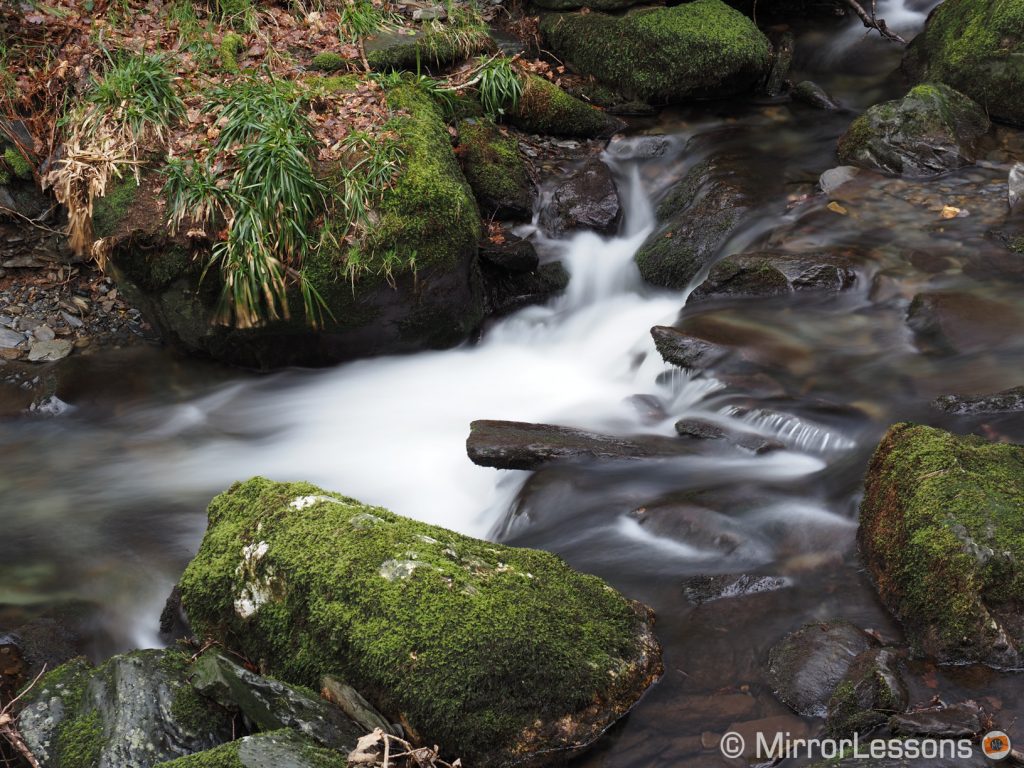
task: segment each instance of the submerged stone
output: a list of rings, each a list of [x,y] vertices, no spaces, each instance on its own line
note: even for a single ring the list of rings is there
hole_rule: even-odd
[[[795,292],[812,291],[840,292],[849,288],[856,282],[857,275],[853,268],[855,261],[854,254],[837,250],[830,252],[794,253],[778,251],[761,251],[733,255],[719,261],[711,268],[705,281],[695,288],[688,300],[688,304],[713,298],[734,297],[761,297],[785,295]]]
[[[1024,453],[1023,446],[992,443],[976,436],[959,436],[931,427],[901,423],[890,428],[877,447],[868,470],[858,538],[863,558],[885,605],[900,619],[914,648],[943,662],[979,662],[1008,667],[1024,667]]]
[[[181,579],[182,602],[197,632],[262,662],[271,673],[291,683],[316,686],[324,674],[339,674],[391,720],[401,721],[415,742],[441,745],[467,764],[495,766],[536,765],[554,761],[589,745],[630,708],[661,672],[660,649],[652,634],[650,610],[621,596],[599,579],[574,572],[552,554],[480,541],[368,506],[303,483],[283,484],[258,478],[235,486],[210,503],[209,526],[201,548]],[[238,611],[236,600],[256,588],[267,591],[268,599],[251,612]],[[389,560],[418,564],[403,578],[388,578],[380,572]],[[369,514],[382,521],[372,526],[352,524]],[[264,553],[255,563],[245,555],[255,547]],[[311,506],[292,504],[309,497],[321,499]]]

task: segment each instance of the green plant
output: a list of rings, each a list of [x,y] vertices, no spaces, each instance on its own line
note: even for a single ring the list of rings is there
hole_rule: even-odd
[[[394,16],[379,9],[368,0],[349,0],[342,8],[339,21],[339,37],[343,40],[357,45],[361,61],[367,73],[372,69],[368,62],[365,49],[365,39],[386,29],[396,27],[399,21]]]
[[[184,103],[175,89],[174,77],[161,55],[122,55],[114,58],[108,55],[111,65],[86,96],[87,110],[79,116],[87,133],[103,122],[112,122],[126,131],[138,143],[152,135],[161,136],[168,125],[185,114]]]
[[[495,56],[489,58],[481,57],[477,73],[467,85],[476,85],[484,112],[493,119],[515,109],[523,93],[524,87],[521,79],[513,64],[513,60],[502,56]]]

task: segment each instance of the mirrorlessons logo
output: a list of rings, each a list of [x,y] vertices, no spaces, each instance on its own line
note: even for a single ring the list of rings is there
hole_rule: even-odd
[[[942,739],[907,739],[873,740],[863,744],[857,734],[848,739],[821,739],[793,738],[789,732],[769,734],[759,732],[755,734],[754,743],[748,744],[742,733],[728,732],[722,738],[718,747],[726,758],[746,757],[763,760],[800,759],[834,759],[845,758],[878,760],[925,759],[970,759],[975,753],[974,743],[969,739],[954,740]],[[992,760],[1002,760],[1011,753],[1011,745],[1008,736],[1001,731],[993,731],[983,737],[981,744],[984,754]]]

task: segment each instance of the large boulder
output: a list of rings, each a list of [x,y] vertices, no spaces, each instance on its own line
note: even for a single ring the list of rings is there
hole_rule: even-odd
[[[660,204],[657,211],[659,226],[640,247],[635,258],[643,278],[652,284],[678,290],[686,288],[700,271],[712,263],[728,240],[739,228],[745,215],[755,203],[755,183],[741,160],[729,155],[717,155],[699,163],[674,187]]]
[[[160,214],[160,180],[151,178],[128,194],[100,200],[98,210],[110,222],[96,235],[110,238],[111,252],[109,263],[120,288],[167,340],[191,352],[250,367],[271,368],[292,365],[323,365],[368,355],[452,346],[465,340],[479,325],[483,316],[483,299],[476,259],[480,228],[479,211],[454,155],[445,124],[430,98],[412,86],[402,86],[389,93],[389,105],[399,114],[395,122],[404,153],[402,170],[380,204],[362,267],[354,282],[346,272],[345,256],[322,247],[304,266],[304,271],[327,305],[321,329],[312,329],[301,313],[302,301],[297,289],[292,297],[293,317],[246,330],[214,323],[221,284],[214,268],[201,280],[207,255],[190,253],[190,242],[183,236],[170,238]]]
[[[536,75],[527,75],[524,81],[522,94],[514,108],[509,111],[508,120],[516,127],[526,132],[548,136],[587,138],[609,136],[623,124],[617,119],[566,92],[556,84]]]
[[[997,666],[1018,667],[1024,665],[1024,461],[1024,446],[992,443],[975,436],[960,437],[936,428],[903,423],[892,426],[879,444],[869,465],[858,535],[861,552],[883,602],[900,619],[914,648],[945,662],[983,662]]]
[[[271,674],[290,682],[313,686],[327,673],[340,675],[389,718],[401,722],[412,739],[428,745],[439,744],[469,764],[494,766],[537,765],[554,761],[589,745],[613,722],[626,713],[661,672],[660,648],[652,633],[652,613],[644,606],[627,600],[597,578],[573,572],[556,555],[481,541],[408,519],[304,483],[285,484],[257,478],[235,486],[210,503],[208,530],[198,553],[180,580],[182,603],[198,636],[214,639],[262,663]]]
[[[943,82],[960,91],[982,105],[991,117],[1020,125],[1024,123],[1024,6],[1017,0],[946,0],[932,12],[923,32],[915,38],[905,57],[905,68],[923,80]]]
[[[903,98],[873,106],[855,120],[838,142],[838,155],[841,163],[908,177],[922,177],[957,169],[974,163],[977,156],[976,147],[979,139],[989,131],[990,123],[984,109],[969,98],[945,85],[928,83],[916,86]]]
[[[578,73],[592,76],[627,96],[654,103],[671,103],[697,98],[721,98],[752,90],[765,80],[771,66],[771,45],[750,19],[719,0],[696,0],[673,7],[637,9],[619,17],[597,12],[548,15],[542,18],[541,27],[546,47],[568,61]]]
[[[200,696],[188,682],[188,655],[177,651],[144,650],[113,657],[98,668],[92,668],[82,659],[72,660],[45,675],[24,699],[18,725],[26,743],[42,765],[72,768],[147,768],[161,762],[217,746],[232,738],[232,723],[228,712]]]

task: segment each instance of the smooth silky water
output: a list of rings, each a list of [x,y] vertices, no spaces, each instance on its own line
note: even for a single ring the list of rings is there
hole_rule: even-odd
[[[94,654],[158,644],[157,621],[164,597],[201,541],[208,498],[237,480],[260,474],[283,480],[307,480],[410,516],[472,534],[553,551],[656,609],[667,674],[581,766],[720,765],[719,757],[701,749],[701,733],[723,731],[732,722],[728,694],[748,691],[758,703],[743,719],[792,715],[770,693],[761,674],[768,648],[784,633],[812,620],[844,617],[896,641],[900,630],[879,605],[854,551],[858,494],[870,452],[887,425],[906,418],[963,430],[979,426],[931,411],[928,402],[947,391],[988,392],[1024,383],[1024,338],[980,328],[964,353],[942,356],[920,352],[903,321],[910,298],[924,288],[960,289],[1024,312],[1019,286],[960,267],[996,254],[983,234],[1005,214],[1005,179],[1014,138],[1000,133],[985,165],[931,181],[858,180],[834,194],[848,214],[834,214],[813,187],[819,173],[834,165],[834,145],[854,113],[827,114],[791,104],[710,104],[665,112],[606,150],[627,210],[621,236],[539,243],[546,258],[563,258],[573,278],[564,297],[491,324],[477,344],[450,351],[369,360],[321,371],[292,371],[260,377],[146,348],[71,358],[56,392],[67,408],[54,417],[27,416],[0,423],[0,620],[10,625],[48,604],[81,603],[94,622]],[[862,246],[870,255],[854,288],[842,295],[704,303],[684,310],[685,293],[655,291],[641,282],[631,257],[650,231],[657,197],[702,157],[733,153],[763,180],[765,200],[727,249],[766,245],[797,250],[837,244]],[[674,434],[674,421],[693,415],[777,439],[785,449],[759,455],[706,440],[697,455],[671,459],[562,465],[533,473],[496,471],[471,465],[464,448],[470,421],[480,418],[558,423],[618,434]],[[902,91],[892,76],[900,52],[852,27],[799,37],[796,79],[810,75],[855,111]],[[662,363],[648,334],[652,324],[674,324],[716,334],[765,360],[771,387],[691,377]],[[915,704],[933,696],[936,673],[944,692],[981,699],[1024,742],[1021,678],[970,667],[937,670],[916,662],[909,680]],[[785,586],[777,591],[693,605],[683,591],[689,577],[731,573],[778,576]],[[701,537],[656,524],[658,508],[697,501],[714,535]],[[1024,441],[1024,422],[1006,417],[983,425],[992,437]],[[657,160],[638,160],[637,147],[651,134],[671,136],[669,150]],[[924,12],[882,4],[904,32],[922,23]],[[943,222],[935,211],[945,203],[967,208],[971,216]]]

